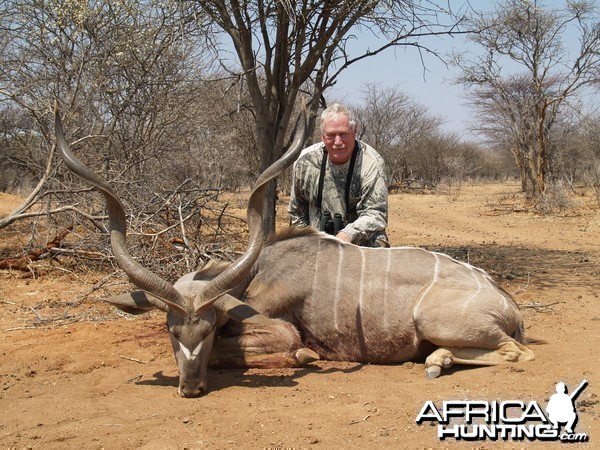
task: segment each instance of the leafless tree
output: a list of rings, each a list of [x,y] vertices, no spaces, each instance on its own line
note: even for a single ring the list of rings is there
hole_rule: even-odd
[[[591,157],[589,159],[588,172],[589,182],[592,186],[594,190],[596,201],[600,207],[600,117],[596,117],[595,119],[591,119],[587,122],[588,124],[585,128],[586,143],[589,149],[588,153]]]
[[[53,165],[53,150],[54,137],[51,114],[55,98],[60,100],[68,129],[72,131],[72,138],[90,146],[87,156],[100,164],[104,172],[112,171],[114,176],[121,177],[124,172],[135,173],[138,178],[153,175],[156,170],[149,170],[161,156],[171,150],[168,137],[171,130],[185,126],[188,111],[180,107],[182,94],[194,98],[195,86],[188,82],[180,64],[175,61],[179,53],[186,51],[185,43],[177,38],[183,33],[173,15],[150,4],[144,9],[136,2],[63,3],[59,2],[42,3],[27,0],[18,2],[2,1],[2,30],[6,31],[0,67],[0,102],[2,115],[14,137],[5,143],[12,156],[37,175],[37,184],[28,202],[21,208],[24,212],[45,193],[45,185],[57,169]],[[29,140],[28,145],[19,145],[24,136]],[[17,110],[18,122],[10,117]]]
[[[520,172],[523,191],[535,198],[542,196],[548,184],[556,174],[553,155],[552,132],[567,102],[600,78],[600,24],[596,2],[586,0],[569,1],[563,10],[552,10],[537,0],[505,0],[496,4],[493,12],[475,14],[470,17],[471,28],[479,31],[470,38],[484,50],[483,56],[459,55],[454,62],[464,71],[457,81],[475,89],[471,97],[478,114],[480,129],[496,142],[500,141],[510,148]],[[579,31],[579,49],[571,58],[568,53],[563,36],[569,27]],[[516,73],[508,74],[506,67],[519,67]]]
[[[373,146],[385,159],[389,173],[389,181],[393,184],[402,184],[415,169],[408,166],[409,159],[415,159],[422,150],[421,145],[426,139],[439,133],[442,120],[429,114],[427,108],[413,98],[396,88],[384,88],[378,83],[367,83],[363,86],[360,106],[355,107],[361,130],[361,138]]]
[[[586,188],[592,188],[600,206],[600,116],[591,114],[571,124],[567,127],[563,126],[558,131],[561,135],[555,139],[559,142],[561,151],[559,153],[562,178],[574,189],[578,186]]]

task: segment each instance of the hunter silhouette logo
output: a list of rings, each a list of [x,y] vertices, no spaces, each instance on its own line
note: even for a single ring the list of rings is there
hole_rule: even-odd
[[[556,388],[556,394],[552,395],[548,403],[546,410],[549,419],[552,423],[554,429],[558,429],[560,423],[566,423],[565,431],[570,434],[574,434],[574,427],[578,418],[575,406],[575,399],[588,384],[587,380],[583,380],[571,395],[568,396],[566,384],[562,382],[557,383]]]
[[[463,401],[451,400],[443,402],[439,408],[431,401],[426,401],[416,419],[416,423],[420,425],[424,422],[437,423],[437,435],[440,440],[451,439],[472,441],[479,440],[513,440],[517,441],[530,440],[573,442],[588,442],[589,436],[585,433],[575,433],[575,426],[578,419],[575,400],[589,383],[584,379],[569,396],[565,382],[556,383],[556,393],[551,396],[545,410],[534,400],[527,402],[519,400],[495,401],[469,400]]]

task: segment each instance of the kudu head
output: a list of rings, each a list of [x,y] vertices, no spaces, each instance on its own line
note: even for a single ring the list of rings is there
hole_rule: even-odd
[[[69,170],[93,186],[102,193],[106,201],[109,217],[110,242],[115,258],[132,283],[142,290],[109,298],[109,302],[129,313],[140,314],[153,309],[159,309],[166,312],[168,329],[179,371],[179,394],[184,397],[198,397],[207,390],[207,366],[217,327],[225,317],[242,322],[267,324],[271,321],[228,293],[245,279],[259,256],[264,242],[263,229],[263,210],[265,189],[268,183],[278,175],[295,160],[303,146],[307,126],[306,109],[303,104],[302,112],[296,124],[294,141],[286,153],[262,173],[256,181],[248,202],[247,217],[249,232],[249,243],[245,253],[230,266],[215,277],[207,280],[196,279],[196,273],[186,274],[173,285],[141,265],[128,252],[126,246],[126,217],[124,208],[116,192],[109,183],[86,166],[73,155],[63,133],[58,107],[55,105],[55,130],[58,150]]]

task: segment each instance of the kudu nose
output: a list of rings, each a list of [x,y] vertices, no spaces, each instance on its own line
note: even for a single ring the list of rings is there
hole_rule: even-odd
[[[187,398],[193,398],[198,397],[202,395],[206,392],[207,388],[206,383],[202,382],[196,382],[194,383],[184,383],[179,386],[179,393],[182,397]]]

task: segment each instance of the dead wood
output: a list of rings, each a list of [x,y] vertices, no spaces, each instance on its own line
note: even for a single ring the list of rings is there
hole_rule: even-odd
[[[0,269],[8,269],[26,271],[30,270],[29,265],[31,262],[39,260],[44,255],[52,251],[53,248],[59,247],[61,243],[72,230],[74,226],[69,226],[60,231],[53,239],[49,241],[42,247],[29,251],[25,256],[18,258],[8,258],[0,260]]]

